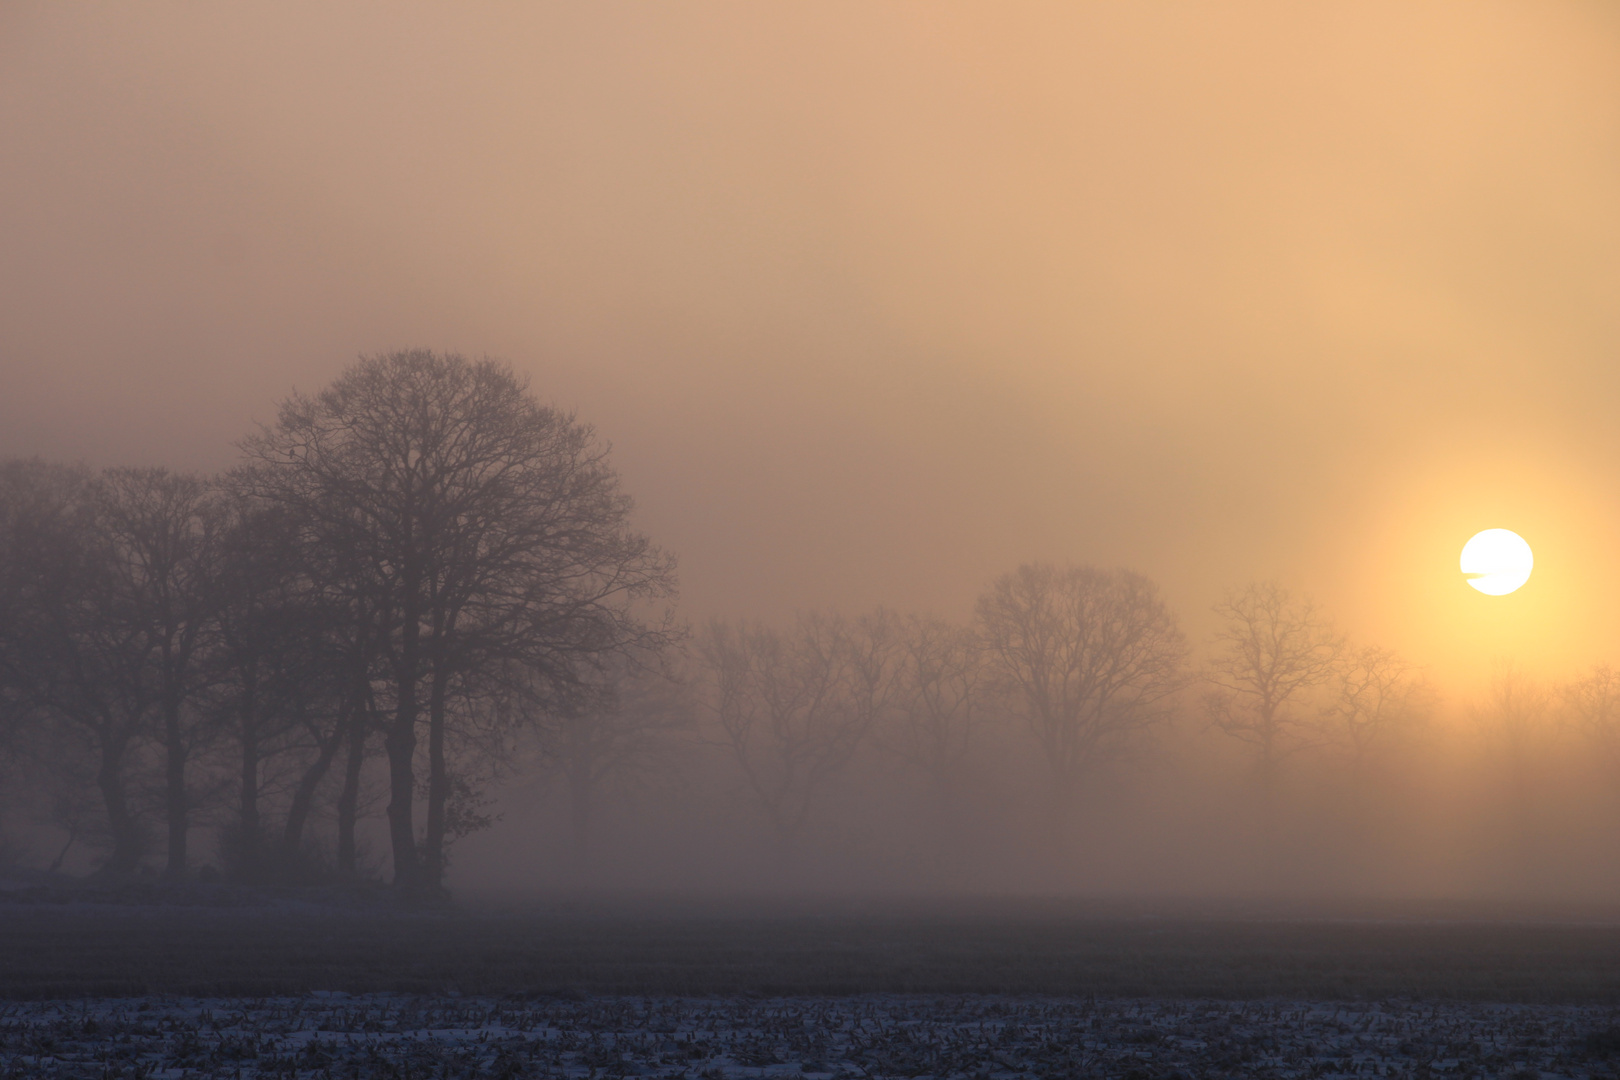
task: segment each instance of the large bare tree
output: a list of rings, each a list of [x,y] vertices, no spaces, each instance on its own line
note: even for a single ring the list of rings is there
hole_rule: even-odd
[[[629,525],[630,501],[621,491],[605,445],[571,415],[540,404],[505,365],[415,350],[362,359],[317,396],[296,394],[283,404],[276,422],[242,444],[249,462],[243,478],[254,495],[293,514],[303,525],[303,539],[332,574],[331,586],[365,599],[386,618],[378,644],[387,661],[391,715],[384,734],[390,769],[389,826],[396,884],[408,892],[442,885],[452,792],[449,709],[459,688],[495,663],[521,659],[553,678],[568,678],[577,659],[643,642],[658,633],[634,617],[634,601],[668,594],[673,589],[672,562]],[[424,834],[417,844],[414,804],[418,728],[427,728],[427,804]]]
[[[1152,581],[1130,570],[1028,563],[997,579],[976,604],[977,622],[991,661],[1038,745],[1052,794],[1060,803],[1070,800],[1087,774],[1136,743],[1150,727],[1168,715],[1170,698],[1185,684],[1186,641]]]

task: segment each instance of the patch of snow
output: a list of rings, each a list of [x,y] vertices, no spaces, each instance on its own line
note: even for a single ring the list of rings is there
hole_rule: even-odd
[[[1005,1080],[1059,1075],[1304,1077],[1504,1074],[1613,1075],[1620,1056],[1620,1015],[1611,1007],[1400,1002],[1217,1001],[869,995],[843,998],[601,998],[536,1000],[318,992],[306,996],[261,999],[137,998],[0,1004],[0,1075],[183,1077],[474,1076],[778,1078],[990,1077]]]

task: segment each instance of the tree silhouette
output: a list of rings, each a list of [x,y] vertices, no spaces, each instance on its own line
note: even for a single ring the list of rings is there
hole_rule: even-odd
[[[156,469],[107,469],[94,487],[97,525],[107,560],[103,609],[123,611],[126,630],[145,644],[144,654],[149,673],[131,675],[149,685],[154,707],[153,732],[164,757],[163,805],[168,839],[165,876],[176,881],[187,873],[190,819],[195,797],[188,785],[188,767],[194,755],[219,731],[203,699],[211,680],[207,657],[215,636],[223,509],[212,484],[199,477]]]
[[[301,523],[303,541],[340,590],[369,604],[384,621],[377,643],[386,666],[392,717],[384,724],[390,774],[389,826],[396,884],[406,891],[441,887],[454,781],[450,768],[451,700],[501,663],[520,659],[551,678],[569,679],[575,659],[649,642],[660,635],[633,616],[633,601],[667,595],[673,590],[673,563],[628,525],[631,506],[590,427],[531,398],[524,383],[500,364],[416,350],[363,359],[314,398],[296,394],[282,406],[277,422],[242,444],[250,463],[243,478],[252,495],[289,513]],[[427,731],[426,826],[418,848],[413,807],[418,726],[425,718]]]
[[[1340,669],[1343,642],[1306,598],[1297,598],[1275,582],[1257,582],[1230,594],[1213,608],[1223,622],[1215,637],[1215,651],[1205,676],[1213,688],[1204,701],[1206,716],[1214,727],[1256,747],[1258,772],[1263,790],[1272,789],[1281,760],[1314,742],[1319,735],[1318,718],[1305,701],[1309,694],[1329,681]]]
[[[155,641],[146,618],[122,586],[117,553],[99,516],[101,497],[95,476],[85,469],[16,460],[0,470],[0,552],[4,560],[3,616],[0,620],[0,668],[13,714],[23,711],[39,724],[34,739],[41,761],[67,783],[80,778],[100,795],[109,854],[102,868],[114,874],[133,871],[145,851],[146,837],[130,789],[132,772],[160,698],[151,662]]]
[[[1039,747],[1053,795],[1067,803],[1087,774],[1136,744],[1148,729],[1168,715],[1169,698],[1185,684],[1186,643],[1174,617],[1150,580],[1131,571],[1029,563],[997,579],[976,605],[977,620],[991,662]]]
[[[727,749],[743,775],[750,800],[763,812],[783,855],[793,853],[824,789],[845,769],[873,729],[892,691],[896,644],[892,617],[883,612],[853,620],[834,615],[801,614],[787,633],[748,623],[737,626],[712,622],[698,640],[698,656],[706,677],[699,697],[714,725],[716,741]]]
[[[1345,655],[1334,680],[1334,696],[1326,707],[1322,723],[1323,734],[1339,743],[1355,767],[1367,763],[1425,721],[1434,710],[1435,693],[1412,665],[1389,650],[1368,645]]]

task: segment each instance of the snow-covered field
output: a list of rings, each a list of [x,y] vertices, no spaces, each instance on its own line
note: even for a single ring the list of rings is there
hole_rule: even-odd
[[[273,999],[140,998],[0,1004],[0,1076],[7,1077],[717,1077],[1117,1077],[1146,1080],[1171,1077],[1474,1076],[1613,1076],[1620,1061],[1620,1013],[1610,1007],[1456,1004],[1095,1000],[1048,998],[867,996],[843,998],[598,998],[521,1001],[440,996],[317,994]]]

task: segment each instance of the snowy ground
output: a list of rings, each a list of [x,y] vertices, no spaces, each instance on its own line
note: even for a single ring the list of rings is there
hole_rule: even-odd
[[[0,1077],[624,1077],[1115,1077],[1142,1080],[1176,1077],[1471,1076],[1615,1076],[1620,1060],[1620,1013],[1611,1007],[1410,1003],[1243,1002],[1037,998],[868,996],[840,998],[608,998],[515,1000],[328,993],[273,999],[140,998],[0,1004]]]

